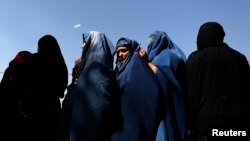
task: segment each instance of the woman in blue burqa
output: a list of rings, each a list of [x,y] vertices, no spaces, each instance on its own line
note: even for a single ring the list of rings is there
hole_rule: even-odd
[[[156,136],[157,131],[157,127],[159,126],[158,110],[159,92],[159,85],[157,80],[153,72],[148,65],[147,59],[143,58],[140,53],[141,49],[138,43],[134,40],[126,38],[120,38],[117,43],[116,48],[117,53],[116,66],[115,70],[116,72],[116,78],[119,84],[121,92],[121,110],[123,122],[122,123],[123,127],[120,131],[113,134],[112,137],[112,141],[154,141]]]
[[[183,140],[185,133],[186,128],[185,125],[185,108],[186,79],[185,70],[186,58],[184,54],[180,48],[173,42],[165,32],[161,31],[154,31],[148,38],[148,46],[147,50],[149,59],[156,67],[155,72],[158,79],[160,83],[162,90],[163,98],[161,102],[162,103],[161,120],[157,135],[157,141],[178,141]]]
[[[72,113],[71,120],[70,137],[70,141],[109,141],[112,133],[117,130],[116,126],[118,125],[116,121],[120,118],[118,113],[120,109],[119,103],[119,87],[117,83],[113,69],[113,59],[114,47],[110,41],[105,34],[96,31],[92,31],[83,35],[83,40],[84,44],[82,54],[82,60],[80,74],[76,85],[73,91],[72,96]]]

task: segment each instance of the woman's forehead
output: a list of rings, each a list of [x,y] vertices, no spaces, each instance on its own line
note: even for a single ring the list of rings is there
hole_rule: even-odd
[[[125,46],[121,46],[116,49],[117,51],[125,49],[127,49],[129,48]]]

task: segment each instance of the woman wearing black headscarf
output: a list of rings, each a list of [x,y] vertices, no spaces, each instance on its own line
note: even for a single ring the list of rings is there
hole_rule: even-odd
[[[60,99],[64,96],[64,92],[67,86],[68,79],[67,68],[63,56],[61,52],[60,47],[55,37],[50,35],[46,35],[39,39],[38,44],[38,52],[33,55],[32,59],[32,68],[31,91],[34,97],[34,119],[35,123],[34,124],[34,133],[30,135],[33,136],[35,140],[40,140],[55,141],[59,130],[61,114],[61,110]]]
[[[138,43],[134,40],[126,38],[120,38],[117,43],[116,48],[117,54],[116,69],[116,78],[118,82],[120,87],[121,97],[121,111],[123,119],[122,123],[123,127],[121,131],[117,132],[112,135],[112,141],[155,141],[157,130],[159,123],[159,107],[158,103],[159,99],[159,85],[157,80],[153,72],[148,65],[148,61],[141,57],[141,49]]]
[[[27,136],[26,131],[27,133],[28,125],[29,121],[28,120],[27,110],[24,106],[24,105],[23,101],[26,96],[27,86],[27,81],[29,65],[32,54],[28,51],[20,51],[15,57],[9,64],[8,68],[5,71],[2,79],[0,85],[1,102],[0,103],[1,115],[0,120],[1,134],[1,138],[5,139],[6,140],[11,140],[24,139],[26,138],[21,138]]]
[[[196,140],[207,140],[212,134],[212,129],[214,129],[230,131],[230,129],[241,131],[249,129],[250,108],[250,91],[249,87],[250,81],[250,70],[249,65],[245,56],[237,51],[231,48],[226,44],[223,41],[225,34],[222,26],[216,22],[207,22],[200,27],[197,38],[197,50],[190,54],[187,65],[188,89],[188,127],[191,132],[194,133]]]

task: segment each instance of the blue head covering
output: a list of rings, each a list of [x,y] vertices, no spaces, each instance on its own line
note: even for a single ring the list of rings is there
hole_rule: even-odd
[[[119,109],[119,105],[114,103],[119,103],[119,88],[113,70],[113,57],[114,47],[110,41],[105,34],[97,32],[91,32],[84,35],[84,40],[86,43],[85,48],[82,54],[82,58],[81,71],[78,81],[72,95],[73,99],[72,104],[73,104],[72,111],[70,138],[71,141],[76,141],[89,140],[93,141],[108,140],[115,129],[114,127],[117,123],[114,122],[117,120],[116,113],[117,109]]]
[[[119,62],[118,60],[118,56],[117,54],[116,63],[116,67],[118,70],[118,72],[122,71],[126,66],[127,64],[130,60],[132,56],[136,49],[140,49],[140,47],[137,41],[122,37],[123,38],[121,38],[117,41],[116,50],[119,47],[123,46],[128,48],[129,52],[129,53],[125,61],[124,62],[124,63]]]
[[[166,33],[161,31],[155,31],[155,32],[151,34],[148,38],[148,47],[147,51],[149,54],[149,60],[152,61],[161,51],[170,46],[169,43],[170,45],[169,39]]]
[[[121,38],[117,41],[116,48],[121,47],[119,46],[124,46],[128,48],[129,50],[133,50],[134,46],[133,48],[132,43],[133,41],[130,39],[122,37],[123,38]]]
[[[103,65],[110,65],[106,67],[112,67],[113,65],[114,64],[109,62],[113,62],[113,53],[115,52],[114,47],[110,40],[107,38],[105,34],[99,32],[93,31],[91,31],[91,32],[83,34],[83,40],[86,44],[82,52],[82,62],[81,69],[83,69],[91,64],[95,63],[99,63]]]
[[[158,131],[157,137],[157,141],[160,140],[169,141],[180,140],[184,138],[185,130],[185,122],[184,99],[185,95],[184,91],[185,87],[185,66],[186,58],[183,52],[179,49],[177,45],[172,42],[165,32],[161,31],[155,31],[149,36],[148,41],[149,42],[148,49],[148,55],[150,60],[157,66],[157,70],[156,74],[162,88],[164,97],[163,106],[163,115],[161,124]]]

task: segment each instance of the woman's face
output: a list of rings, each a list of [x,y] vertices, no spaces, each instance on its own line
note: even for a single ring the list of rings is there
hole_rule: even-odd
[[[121,46],[116,49],[118,57],[118,59],[121,63],[125,63],[123,62],[125,61],[127,56],[128,56],[129,52],[129,49],[128,48],[124,46]]]

